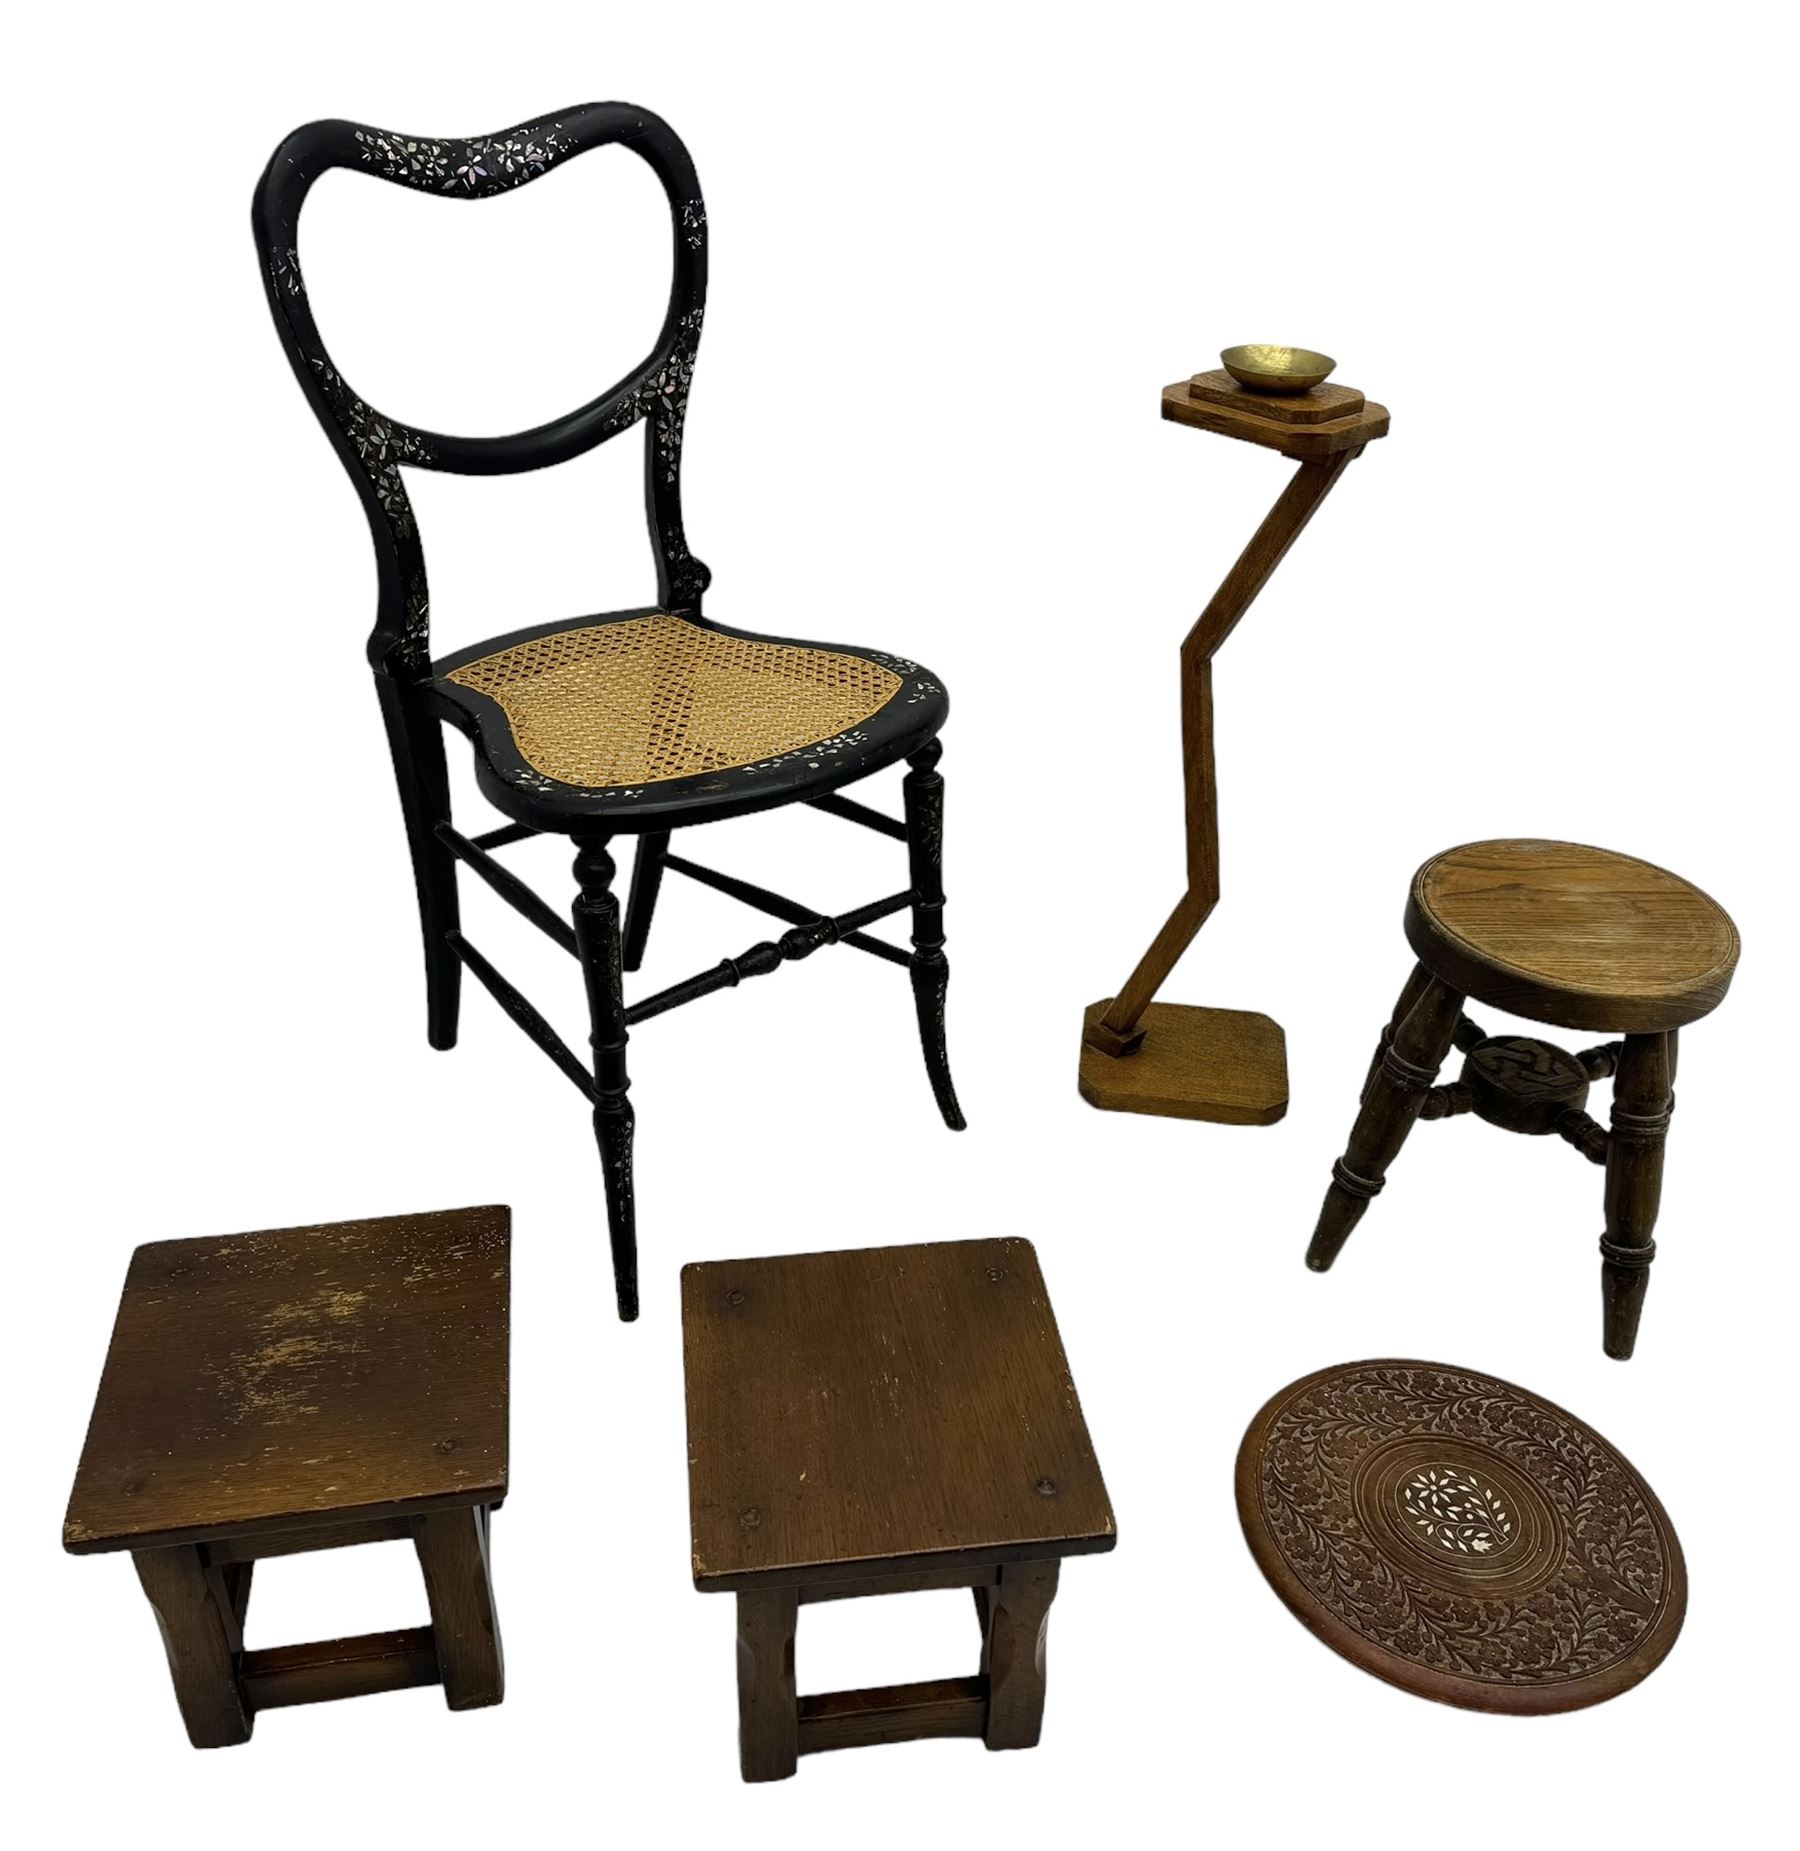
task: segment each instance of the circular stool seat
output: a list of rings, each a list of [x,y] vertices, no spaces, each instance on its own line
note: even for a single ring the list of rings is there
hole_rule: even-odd
[[[1726,912],[1705,892],[1658,866],[1598,848],[1553,840],[1488,840],[1451,849],[1429,859],[1414,877],[1405,916],[1405,935],[1422,964],[1466,995],[1529,1018],[1571,1028],[1647,1034],[1677,1029],[1709,1013],[1724,998],[1739,956],[1739,934]]]

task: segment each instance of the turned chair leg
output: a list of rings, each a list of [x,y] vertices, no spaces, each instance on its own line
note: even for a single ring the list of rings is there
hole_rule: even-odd
[[[1605,1232],[1601,1238],[1605,1354],[1620,1361],[1631,1358],[1655,1249],[1653,1233],[1659,1210],[1666,1136],[1674,1103],[1672,1088],[1676,1058],[1676,1034],[1672,1032],[1626,1035],[1615,1077],[1605,1179]]]
[[[911,885],[916,897],[912,912],[912,952],[910,973],[924,1058],[936,1102],[947,1126],[954,1131],[966,1128],[949,1069],[946,1040],[946,1000],[950,969],[944,952],[942,862],[944,778],[935,770],[943,749],[936,739],[908,758],[910,770],[903,783]]]
[[[242,1646],[241,1621],[222,1576],[208,1568],[198,1547],[193,1545],[134,1551],[134,1566],[158,1621],[181,1714],[191,1743],[198,1749],[233,1745],[249,1740],[253,1721],[236,1674],[236,1655]]]
[[[743,1780],[753,1782],[783,1779],[795,1774],[798,1754],[798,1711],[795,1660],[798,1590],[791,1587],[737,1592],[737,1659],[740,1726],[740,1763]]]
[[[490,1574],[488,1510],[481,1506],[423,1516],[414,1540],[425,1583],[445,1700],[452,1711],[500,1704],[504,1693],[503,1655]]]
[[[450,820],[450,792],[440,724],[408,706],[400,683],[386,673],[376,673],[375,680],[385,723],[406,827],[421,918],[428,989],[428,1038],[433,1049],[452,1049],[457,1039],[462,963],[448,939],[460,926],[455,856],[434,833],[437,823]]]
[[[1046,1691],[1046,1641],[1049,1610],[1057,1591],[1061,1561],[1055,1559],[1002,1565],[997,1586],[975,1590],[984,1630],[981,1671],[987,1680],[988,1706],[984,1743],[990,1750],[1032,1748],[1039,1742]]]
[[[661,885],[670,836],[668,831],[645,833],[638,840],[627,907],[622,969],[630,973],[640,969]]]
[[[1345,1152],[1333,1167],[1333,1177],[1306,1257],[1311,1270],[1327,1271],[1373,1197],[1382,1189],[1387,1170],[1410,1132],[1456,1032],[1463,996],[1429,973],[1421,985],[1416,971],[1400,1001],[1413,997],[1412,1004],[1384,1044],[1364,1090],[1363,1101]]]
[[[577,836],[574,869],[580,891],[573,909],[574,928],[588,996],[594,1064],[594,1127],[602,1161],[619,1317],[629,1322],[639,1315],[633,1171],[634,1112],[628,1098],[627,1033],[622,982],[622,951],[618,900],[612,889],[617,866],[607,850],[607,836]]]

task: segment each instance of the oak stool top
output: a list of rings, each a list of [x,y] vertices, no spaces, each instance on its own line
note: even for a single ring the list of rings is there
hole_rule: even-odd
[[[1686,1574],[1677,1536],[1655,1494],[1618,1451],[1570,1413],[1520,1387],[1473,1371],[1424,1362],[1386,1360],[1334,1365],[1281,1389],[1253,1419],[1238,1455],[1236,1486],[1239,1513],[1252,1554],[1281,1599],[1317,1637],[1361,1668],[1416,1694],[1461,1707],[1516,1715],[1579,1709],[1619,1695],[1655,1670],[1675,1642],[1686,1610]]]
[[[994,1238],[686,1265],[682,1271],[694,1581],[704,1592],[1100,1552],[1116,1544],[1113,1516],[1032,1244],[1023,1238]]]
[[[159,1547],[214,1538],[500,1502],[507,1484],[508,1210],[482,1207],[212,1238],[165,1240],[140,1246],[133,1255],[65,1522],[65,1547],[76,1553]]]
[[[1405,917],[1407,938],[1419,958],[1458,989],[1496,1007],[1561,1026],[1618,1032],[1660,1032],[1690,1024],[1717,1007],[1728,987],[1739,956],[1738,932],[1726,912],[1708,894],[1667,870],[1627,855],[1566,842],[1524,839],[1477,842],[1448,850],[1427,861],[1414,877]]]

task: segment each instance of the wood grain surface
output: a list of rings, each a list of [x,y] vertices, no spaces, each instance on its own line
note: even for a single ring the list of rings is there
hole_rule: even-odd
[[[290,1529],[348,1515],[369,1517],[499,1501],[506,1491],[509,1210],[483,1207],[215,1238],[160,1241],[139,1248],[133,1256],[64,1527],[65,1547],[78,1553],[196,1541],[222,1533]]]
[[[1187,379],[1163,388],[1161,405],[1163,418],[1274,449],[1298,461],[1315,461],[1360,448],[1387,434],[1390,421],[1386,407],[1365,401],[1359,410],[1344,416],[1310,424],[1287,423],[1261,412],[1191,396]]]
[[[1580,844],[1531,839],[1471,843],[1434,856],[1415,874],[1405,918],[1408,940],[1421,960],[1458,989],[1484,1002],[1545,1022],[1586,1029],[1651,1033],[1679,1027],[1709,1013],[1724,997],[1739,957],[1739,938],[1731,919],[1708,895],[1671,872],[1632,857]]]
[[[797,1720],[798,1750],[801,1754],[922,1739],[982,1736],[990,1707],[981,1677],[956,1677],[874,1689],[828,1693],[799,1699]]]
[[[1343,419],[1361,413],[1367,401],[1358,389],[1328,383],[1291,395],[1259,393],[1244,386],[1221,367],[1192,377],[1187,387],[1190,398],[1225,407],[1246,416],[1254,416],[1285,424],[1311,425]]]
[[[242,1610],[232,1602],[223,1576],[210,1571],[196,1548],[143,1549],[132,1557],[140,1583],[156,1617],[181,1715],[192,1744],[199,1749],[235,1745],[250,1739],[254,1714],[236,1677],[236,1660],[242,1649]]]
[[[253,1712],[433,1685],[441,1682],[438,1646],[431,1627],[418,1627],[328,1641],[244,1651],[238,1665],[238,1676],[248,1708]]]
[[[1104,1551],[1116,1543],[1114,1521],[1033,1248],[1024,1238],[999,1238],[689,1265],[682,1273],[694,1579],[702,1592]]]
[[[1263,1013],[1152,1002],[1138,1016],[1145,1035],[1141,1046],[1126,1058],[1112,1057],[1083,1040],[1078,1085],[1082,1098],[1098,1108],[1237,1125],[1271,1125],[1285,1116],[1289,1100],[1285,1035],[1280,1025]],[[1087,1008],[1084,1032],[1103,1021],[1112,999],[1103,999]]]

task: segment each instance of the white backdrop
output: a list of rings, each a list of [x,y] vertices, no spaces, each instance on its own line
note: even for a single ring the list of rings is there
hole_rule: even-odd
[[[1790,746],[1791,452],[1779,375],[1792,322],[1773,8],[1113,8],[415,7],[65,8],[14,30],[8,85],[11,897],[9,1822],[20,1845],[263,1846],[1268,1846],[1764,1844],[1792,1833],[1774,1786],[1786,1750],[1791,1188],[1777,1062],[1791,1020]],[[722,620],[916,654],[946,679],[951,1050],[971,1130],[938,1126],[900,973],[838,952],[647,1027],[634,1040],[645,1316],[614,1322],[597,1164],[580,1101],[472,985],[455,1054],[428,1050],[413,898],[382,734],[361,661],[374,584],[364,519],[270,331],[247,221],[252,184],[285,131],[324,114],[441,136],[485,132],[594,96],[659,110],[691,144],[712,219],[712,289],[688,432],[687,524]],[[274,1714],[235,1752],[186,1748],[150,1616],[125,1560],[64,1558],[57,1531],[128,1254],[141,1241],[493,1200],[516,1210],[512,1495],[494,1530],[510,1689],[500,1709],[450,1717],[433,1690]],[[936,1742],[810,1759],[779,1787],[737,1781],[731,1605],[690,1589],[676,1270],[687,1259],[1001,1231],[1035,1239],[1122,1528],[1117,1554],[1070,1564],[1051,1626],[1049,1715],[1035,1754]],[[1684,1535],[1693,1589],[1685,1636],[1649,1684],[1592,1712],[1528,1723],[1436,1708],[1364,1677],[1295,1625],[1251,1565],[1231,1505],[1236,1440],[1269,1392],[1328,1361],[1414,1355],[1499,1372],[1581,1413],[1645,1470]],[[1376,1032],[1405,971],[1404,884],[1429,851],[1489,834],[1561,834],[1662,861],[1717,894],[1744,932],[1742,976],[1685,1045],[1656,1268],[1636,1362],[1609,1364],[1599,1344],[1600,1176],[1568,1152],[1463,1122],[1424,1129],[1329,1279],[1301,1257]],[[622,151],[457,212],[341,174],[317,188],[302,237],[323,327],[347,373],[386,410],[442,429],[512,429],[587,398],[644,351],[667,275],[655,183]],[[1264,1132],[1095,1114],[1074,1091],[1081,1008],[1114,988],[1180,889],[1176,643],[1284,479],[1277,458],[1158,421],[1158,389],[1254,338],[1320,345],[1393,414],[1393,432],[1349,473],[1218,665],[1225,900],[1166,996],[1270,1011],[1289,1029],[1293,1109]],[[631,440],[550,475],[484,483],[415,476],[440,646],[653,595]],[[799,1638],[801,1688],[882,1683],[973,1668],[966,1595],[809,1608]],[[393,1544],[259,1570],[253,1645],[422,1621],[411,1554]],[[898,848],[804,811],[721,826],[703,857],[824,907],[893,889]],[[672,877],[641,984],[657,988],[763,936],[760,918]],[[578,1042],[582,1005],[568,963],[477,887],[470,930]],[[560,899],[567,852],[533,843],[517,864]]]

